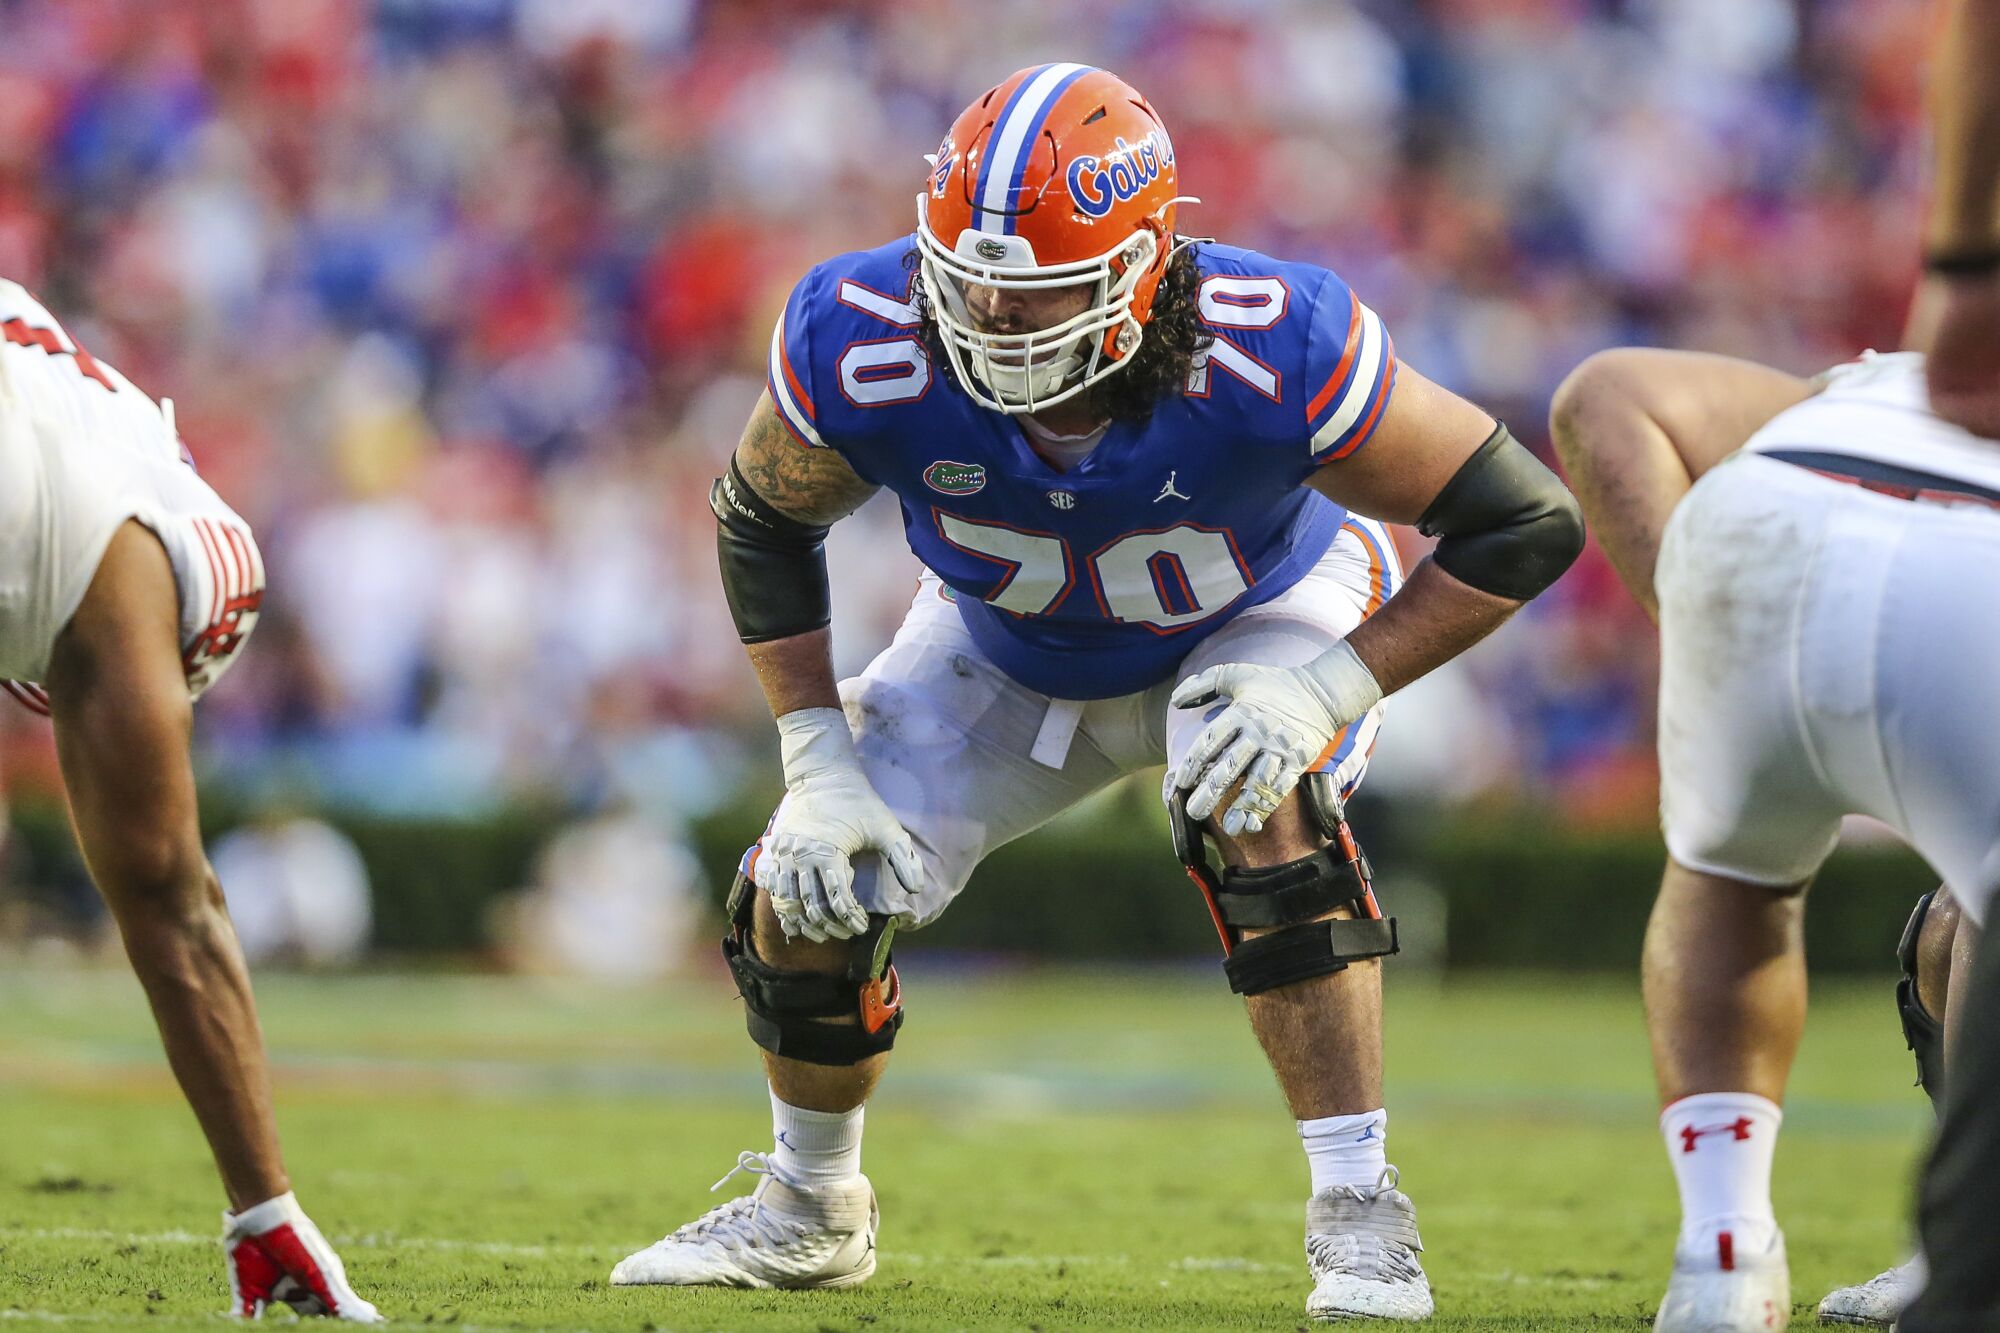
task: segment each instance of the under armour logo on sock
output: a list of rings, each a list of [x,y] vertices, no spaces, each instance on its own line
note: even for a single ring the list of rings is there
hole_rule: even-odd
[[[1684,1153],[1694,1153],[1699,1140],[1707,1135],[1729,1133],[1735,1141],[1748,1141],[1751,1137],[1752,1119],[1742,1115],[1732,1122],[1705,1126],[1686,1126],[1680,1132]]]

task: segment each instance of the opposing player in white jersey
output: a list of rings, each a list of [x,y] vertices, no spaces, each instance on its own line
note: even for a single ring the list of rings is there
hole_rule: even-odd
[[[1667,1144],[1684,1208],[1673,1273],[1655,1328],[1677,1332],[1783,1328],[1791,1313],[1786,1253],[1768,1190],[1783,1089],[1804,1020],[1803,894],[1850,812],[1887,822],[1926,857],[1974,924],[1982,922],[2000,878],[2000,717],[1994,680],[2000,633],[2000,444],[1971,435],[1932,412],[1920,354],[1870,355],[1810,381],[1725,357],[1631,349],[1599,355],[1572,374],[1557,396],[1553,428],[1577,494],[1620,574],[1661,625],[1660,765],[1668,865],[1645,945],[1644,986]]]
[[[265,1057],[245,963],[201,843],[189,750],[192,702],[228,668],[256,623],[264,585],[262,562],[247,525],[199,478],[178,441],[170,413],[76,343],[35,299],[13,282],[0,280],[0,679],[25,705],[50,715],[79,843],[153,1009],[169,1060],[207,1138],[229,1197],[222,1236],[234,1314],[253,1318],[278,1300],[301,1312],[376,1323],[376,1309],[351,1291],[340,1262],[290,1192],[273,1121]]]

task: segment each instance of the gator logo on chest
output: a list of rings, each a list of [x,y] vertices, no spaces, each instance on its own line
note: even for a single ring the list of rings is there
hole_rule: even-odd
[[[984,465],[960,463],[948,460],[937,460],[924,470],[923,479],[930,488],[944,494],[958,496],[970,495],[983,489],[987,481]]]

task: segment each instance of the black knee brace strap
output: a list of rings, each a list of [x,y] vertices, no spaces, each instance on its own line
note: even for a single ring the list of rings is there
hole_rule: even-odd
[[[1299,860],[1270,867],[1225,869],[1221,876],[1222,889],[1214,896],[1225,923],[1238,928],[1267,928],[1308,921],[1344,903],[1360,900],[1370,886],[1359,861],[1336,859],[1330,846]]]
[[[745,1004],[747,1028],[755,1043],[772,1054],[809,1063],[838,1066],[852,1065],[892,1048],[903,1019],[899,979],[889,958],[894,918],[871,914],[869,931],[849,941],[853,951],[849,965],[840,975],[776,969],[755,954],[753,939],[755,889],[749,877],[739,873],[727,900],[731,929],[722,942],[723,953]],[[855,1025],[822,1021],[847,1016],[859,1018]]]
[[[1177,855],[1207,901],[1225,950],[1224,970],[1234,993],[1249,995],[1343,970],[1351,963],[1398,952],[1395,921],[1381,916],[1372,892],[1372,871],[1345,821],[1343,808],[1327,774],[1312,774],[1301,786],[1311,816],[1332,842],[1306,857],[1276,866],[1226,869],[1218,874],[1209,862],[1201,824],[1187,815],[1183,798],[1176,796],[1171,814]],[[1314,920],[1343,905],[1351,905],[1358,915],[1352,919]],[[1244,929],[1270,929],[1270,933],[1245,940]]]
[[[1902,970],[1896,993],[1898,1010],[1907,1044],[1915,1055],[1918,1068],[1918,1082],[1934,1105],[1940,1105],[1943,1093],[1944,1065],[1943,1029],[1939,1018],[1931,1013],[1922,1001],[1918,987],[1919,938],[1936,894],[1934,890],[1918,899],[1897,948],[1897,958]]]
[[[1342,971],[1352,962],[1392,955],[1399,949],[1394,919],[1356,918],[1298,924],[1238,943],[1224,961],[1225,973],[1235,994],[1252,995],[1297,982]]]

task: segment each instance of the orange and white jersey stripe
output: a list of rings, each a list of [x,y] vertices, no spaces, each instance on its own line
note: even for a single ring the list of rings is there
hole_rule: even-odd
[[[802,446],[821,449],[826,445],[817,428],[815,408],[790,360],[784,318],[782,313],[773,332],[767,379],[767,390],[782,422]]]
[[[1339,356],[1326,379],[1306,406],[1314,462],[1325,463],[1348,457],[1371,436],[1392,391],[1397,367],[1393,342],[1378,315],[1350,292],[1346,333]]]
[[[1350,582],[1367,590],[1361,609],[1361,619],[1371,616],[1401,587],[1404,576],[1393,539],[1380,521],[1351,515],[1342,523],[1341,538],[1330,551],[1325,563],[1336,566],[1348,561],[1366,561],[1365,577],[1355,567],[1346,576]],[[1380,733],[1384,711],[1378,706],[1341,729],[1319,755],[1308,771],[1333,773],[1343,800],[1360,785]]]

